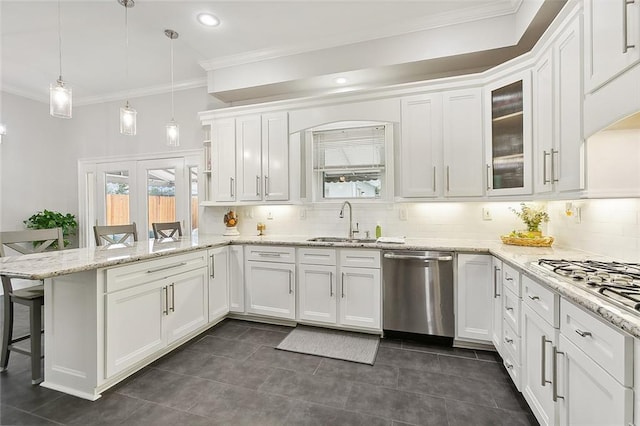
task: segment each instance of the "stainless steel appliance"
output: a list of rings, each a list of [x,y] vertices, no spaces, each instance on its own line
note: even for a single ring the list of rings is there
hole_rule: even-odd
[[[570,281],[577,286],[617,306],[637,314],[640,312],[640,264],[591,260],[540,259],[536,262],[532,262],[532,266],[543,271],[552,276],[556,276],[566,281]]]
[[[453,253],[442,252],[393,250],[383,252],[383,285],[384,289],[383,304],[383,329],[389,331],[424,334],[454,338]]]

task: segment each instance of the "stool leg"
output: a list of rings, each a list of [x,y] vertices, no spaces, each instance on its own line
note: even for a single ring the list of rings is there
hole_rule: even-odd
[[[5,294],[3,297],[4,301],[4,309],[3,328],[2,345],[0,357],[0,371],[5,371],[8,365],[10,352],[8,347],[11,343],[13,332],[13,315],[14,306],[9,295]]]
[[[30,325],[31,355],[32,385],[38,384],[43,381],[41,367],[41,355],[42,351],[41,342],[41,310],[42,304],[40,300],[34,300],[30,306]]]

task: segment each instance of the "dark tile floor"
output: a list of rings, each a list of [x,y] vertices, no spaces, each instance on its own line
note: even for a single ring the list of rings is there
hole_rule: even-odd
[[[383,340],[374,366],[365,365],[281,351],[273,349],[291,329],[285,327],[233,320],[227,320],[104,393],[101,399],[90,402],[30,384],[28,358],[13,352],[8,372],[0,373],[0,425],[78,424],[83,425],[403,425],[537,425],[523,398],[515,389],[495,354],[471,350],[447,348],[400,340]],[[26,328],[25,317],[20,312],[16,328]]]

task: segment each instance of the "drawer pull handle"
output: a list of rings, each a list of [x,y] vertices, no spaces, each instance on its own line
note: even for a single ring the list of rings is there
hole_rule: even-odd
[[[515,309],[512,307],[506,307],[505,309],[508,311],[512,311]]]
[[[506,343],[510,344],[513,343],[513,339],[512,339],[505,337],[505,339],[504,339]]]
[[[262,257],[280,257],[281,255],[280,253],[276,253],[262,252],[258,252],[257,254]]]
[[[507,361],[505,361],[505,365],[507,369],[513,369],[514,365],[510,363]]]
[[[169,269],[176,267],[179,267],[187,265],[187,262],[180,262],[182,263],[170,265],[147,270],[147,273],[153,273]]]
[[[513,278],[508,276],[505,277],[506,281],[513,281]]]
[[[538,296],[534,296],[528,295],[529,298],[533,301],[539,300],[541,298]]]
[[[592,336],[592,333],[588,331],[584,331],[577,329],[576,328],[575,332],[582,337],[585,337]]]

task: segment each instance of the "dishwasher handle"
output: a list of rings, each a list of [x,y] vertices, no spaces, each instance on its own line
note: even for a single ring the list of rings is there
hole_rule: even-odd
[[[450,255],[442,256],[430,256],[408,255],[399,255],[391,253],[385,253],[383,257],[387,259],[408,260],[433,261],[450,261],[454,258]]]

